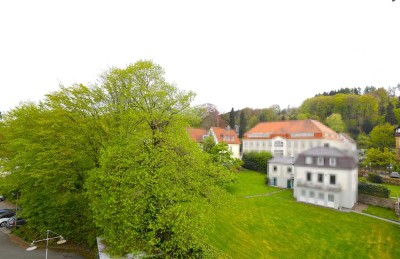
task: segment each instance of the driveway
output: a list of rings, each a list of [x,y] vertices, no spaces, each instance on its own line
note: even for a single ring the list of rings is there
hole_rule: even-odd
[[[14,236],[9,234],[11,232],[5,228],[0,228],[0,258],[15,259],[41,259],[45,258],[45,254],[46,252],[44,248],[39,248],[33,251],[25,251],[28,246],[25,242],[18,238]],[[50,249],[48,251],[48,259],[85,259],[85,257],[81,255],[67,251],[63,251]],[[12,205],[6,202],[0,202],[0,208],[12,208]]]

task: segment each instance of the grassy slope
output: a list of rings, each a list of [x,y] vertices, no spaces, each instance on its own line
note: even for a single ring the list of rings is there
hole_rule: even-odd
[[[364,210],[363,211],[363,212],[380,217],[393,220],[399,221],[399,217],[396,216],[394,210],[376,206],[368,205],[368,208]]]
[[[400,197],[400,186],[389,184],[381,184],[387,187],[390,191],[390,197],[398,197],[396,196]]]
[[[215,231],[209,237],[210,244],[224,251],[228,257],[237,258],[316,258],[320,257],[331,258],[343,257],[348,258],[391,258],[400,256],[400,247],[395,244],[400,238],[400,230],[398,226],[353,213],[345,213],[310,205],[294,202],[291,191],[286,190],[269,196],[245,199],[243,196],[270,192],[278,190],[271,187],[267,188],[264,183],[265,176],[254,172],[244,171],[239,174],[239,183],[229,189],[236,196],[235,204],[227,210],[220,212]]]

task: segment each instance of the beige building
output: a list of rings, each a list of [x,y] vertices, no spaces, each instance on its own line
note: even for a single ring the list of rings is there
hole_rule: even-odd
[[[356,144],[347,134],[339,134],[316,120],[293,120],[291,121],[263,122],[258,124],[254,127],[245,133],[242,140],[243,144],[243,152],[258,151],[268,151],[272,153],[274,157],[282,156],[287,157],[295,157],[302,152],[314,147],[335,147],[339,149],[349,150],[355,152],[356,152]]]

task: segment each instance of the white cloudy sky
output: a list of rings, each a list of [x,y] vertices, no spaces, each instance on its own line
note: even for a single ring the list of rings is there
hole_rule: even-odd
[[[43,98],[44,94],[57,90],[59,83],[67,86],[72,84],[95,82],[98,75],[111,66],[123,66],[141,59],[150,59],[159,64],[165,69],[168,81],[173,82],[181,89],[192,90],[198,94],[194,104],[213,103],[222,111],[247,107],[260,108],[278,104],[282,107],[299,106],[303,100],[317,93],[343,87],[394,86],[400,83],[400,1],[382,0],[307,0],[261,1],[249,0],[235,1],[209,0],[195,1],[184,0],[108,1],[40,1],[15,1],[0,1],[0,111],[6,111],[27,100],[37,101]]]

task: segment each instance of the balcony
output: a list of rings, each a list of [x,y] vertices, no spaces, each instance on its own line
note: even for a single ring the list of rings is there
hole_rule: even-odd
[[[304,187],[319,190],[335,192],[340,192],[341,190],[342,189],[340,184],[332,185],[328,185],[320,183],[311,182],[303,180],[297,180],[297,186],[300,187]]]

